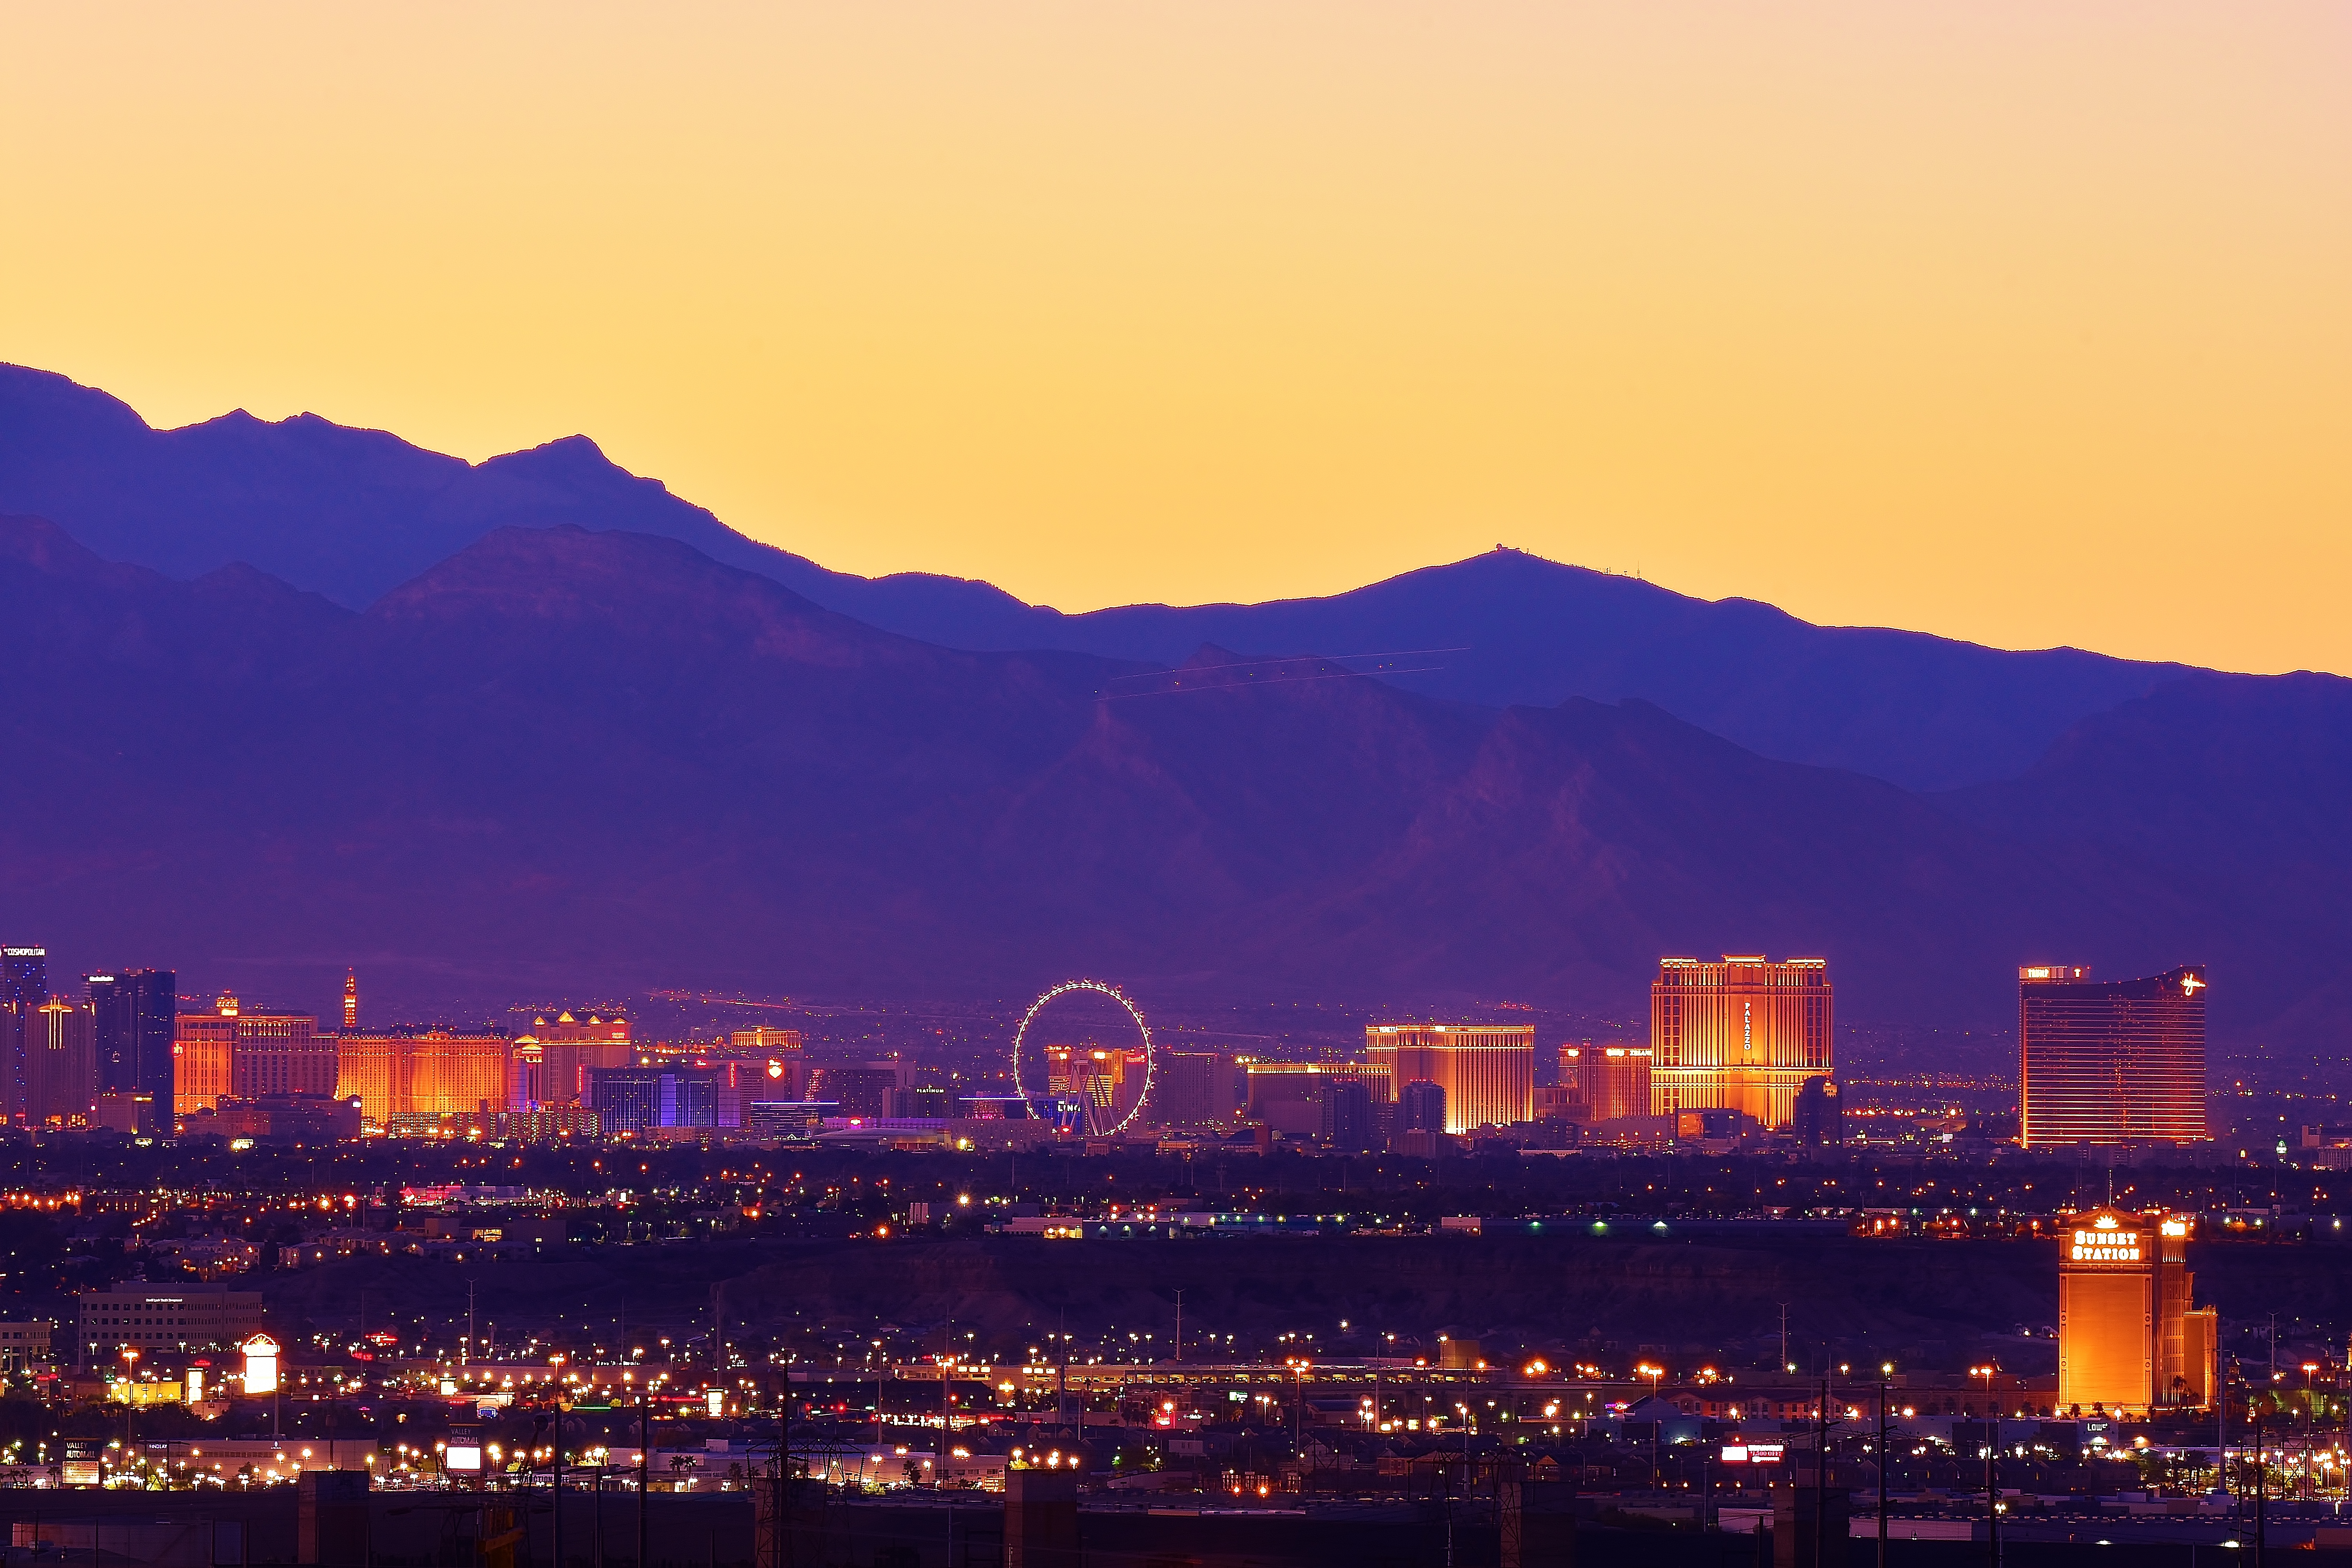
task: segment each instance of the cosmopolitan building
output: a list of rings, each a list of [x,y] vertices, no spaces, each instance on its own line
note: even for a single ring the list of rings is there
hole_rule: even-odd
[[[2106,1209],[2081,1216],[2061,1235],[2058,1406],[2063,1413],[2142,1414],[2156,1406],[2210,1406],[2218,1384],[2218,1320],[2214,1309],[2192,1309],[2193,1276],[2187,1267],[2188,1221],[2178,1217],[2128,1215]]]
[[[1770,1129],[1787,1128],[1793,1119],[1797,1097],[1807,1079],[1832,1074],[1833,995],[1822,958],[1792,958],[1774,963],[1759,955],[1725,955],[1719,963],[1685,957],[1664,958],[1651,998],[1651,1114],[1674,1115],[1687,1110],[1719,1108],[1738,1110]]]
[[[1465,1133],[1485,1125],[1508,1126],[1534,1120],[1534,1031],[1532,1026],[1468,1026],[1433,1024],[1368,1025],[1367,1055],[1373,1068],[1384,1068],[1389,1086],[1430,1082],[1443,1089],[1446,1133]]]
[[[2191,1142],[2206,1138],[2205,973],[2202,965],[2185,965],[2143,979],[2095,984],[2080,966],[2038,965],[2020,969],[2020,1142],[2025,1146]]]

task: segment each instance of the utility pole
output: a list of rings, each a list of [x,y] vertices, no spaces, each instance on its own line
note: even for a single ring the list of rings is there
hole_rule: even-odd
[[[548,1451],[548,1465],[555,1480],[555,1508],[552,1511],[552,1522],[548,1528],[548,1544],[552,1559],[547,1568],[564,1568],[564,1395],[555,1394],[555,1443]]]
[[[2230,1487],[2226,1460],[2227,1440],[2227,1390],[2221,1347],[2225,1342],[2221,1331],[2221,1321],[2217,1310],[2213,1333],[2213,1373],[2210,1391],[2213,1396],[2216,1413],[2217,1471],[2225,1496],[2230,1494]]]
[[[1175,1293],[1175,1310],[1174,1361],[1181,1364],[1182,1358],[1182,1325],[1183,1290],[1178,1289]]]
[[[1826,1532],[1826,1501],[1829,1458],[1828,1444],[1830,1382],[1826,1373],[1822,1379],[1818,1417],[1816,1450],[1816,1508],[1813,1549],[1813,1568],[1824,1568],[1825,1561],[1823,1538]]]
[[[1790,1370],[1788,1352],[1788,1305],[1784,1302],[1780,1307],[1780,1371],[1783,1375]]]
[[[1890,1384],[1883,1376],[1880,1387],[1878,1403],[1876,1558],[1877,1568],[1885,1568],[1888,1534],[1888,1442]]]
[[[2264,1467],[2263,1420],[2258,1408],[2253,1411],[2252,1426],[2255,1475],[2254,1507],[2255,1568],[2262,1568],[2266,1553],[2266,1477]]]
[[[637,1558],[635,1568],[648,1568],[647,1502],[650,1474],[649,1407],[650,1384],[640,1385],[640,1454],[637,1511]]]
[[[780,1412],[773,1474],[772,1504],[772,1561],[767,1568],[786,1568],[791,1553],[788,1513],[791,1492],[789,1468],[790,1373],[787,1367]],[[940,1477],[947,1447],[943,1438],[935,1465],[935,1480]],[[950,1532],[952,1537],[952,1513],[950,1510]]]
[[[470,1352],[475,1343],[476,1327],[476,1279],[467,1279],[468,1291],[467,1331],[461,1355],[461,1371],[467,1369],[470,1363]]]
[[[1997,1568],[2001,1561],[1999,1540],[1997,1450],[1999,1439],[1999,1415],[1989,1399],[1987,1414],[1987,1439],[1985,1448],[1985,1488],[1988,1511],[1987,1563]]]

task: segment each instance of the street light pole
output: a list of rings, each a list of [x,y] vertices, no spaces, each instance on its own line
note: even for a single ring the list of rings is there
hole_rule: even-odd
[[[1878,1402],[1876,1557],[1877,1568],[1885,1568],[1888,1534],[1888,1467],[1890,1460],[1888,1447],[1890,1374],[1888,1367],[1883,1366]]]
[[[1816,1506],[1813,1550],[1813,1568],[1824,1568],[1825,1553],[1827,1480],[1830,1458],[1828,1447],[1830,1380],[1826,1374],[1822,1378],[1815,1452],[1816,1467]],[[1792,1495],[1791,1514],[1796,1511]]]
[[[2257,1407],[2252,1410],[2252,1429],[2255,1474],[2254,1508],[2255,1568],[2262,1568],[2266,1552],[2266,1478],[2264,1463],[2262,1414]]]
[[[1988,1563],[1997,1568],[2001,1561],[1999,1538],[1997,1449],[1999,1442],[1999,1417],[1989,1403],[1987,1415],[1987,1438],[1985,1449],[1985,1481],[1988,1512]],[[1991,1384],[1988,1374],[1988,1389]]]

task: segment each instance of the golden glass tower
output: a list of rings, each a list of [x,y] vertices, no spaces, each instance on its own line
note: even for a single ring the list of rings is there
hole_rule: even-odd
[[[1769,963],[1761,955],[1725,955],[1719,963],[1686,957],[1664,957],[1651,999],[1652,1114],[1670,1116],[1687,1110],[1723,1108],[1743,1112],[1768,1128],[1784,1128],[1791,1122],[1797,1093],[1807,1079],[1833,1074],[1833,997],[1823,958],[1804,957]]]
[[[2184,965],[2145,978],[2097,984],[2081,966],[2042,964],[2020,968],[2019,1063],[2021,1143],[2026,1146],[2198,1142],[2208,1136],[2206,1093],[2206,973],[2203,965]]]
[[[1446,1133],[1465,1133],[1486,1125],[1508,1126],[1532,1121],[1534,1099],[1534,1028],[1530,1026],[1394,1024],[1367,1026],[1367,1058],[1375,1069],[1385,1068],[1391,1092],[1401,1097],[1405,1085],[1418,1081],[1434,1082],[1444,1089]]]

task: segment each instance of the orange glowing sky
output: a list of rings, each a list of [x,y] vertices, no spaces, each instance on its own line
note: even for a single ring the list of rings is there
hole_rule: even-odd
[[[395,5],[0,6],[0,355],[107,387],[160,424],[310,410],[477,458],[578,430],[753,535],[862,574],[916,568],[976,575],[1061,607],[1324,593],[1504,542],[1709,596],[1754,595],[1815,620],[1901,625],[2014,647],[2065,643],[2252,669],[2352,667],[2352,11],[2338,4],[1472,5],[1326,3]]]

